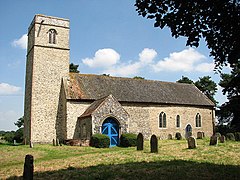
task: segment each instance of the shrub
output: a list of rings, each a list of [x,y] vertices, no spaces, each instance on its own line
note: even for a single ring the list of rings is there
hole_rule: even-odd
[[[90,142],[90,146],[98,148],[108,148],[110,144],[110,140],[108,136],[104,134],[95,134],[91,137]]]
[[[129,147],[138,145],[137,144],[137,135],[132,133],[124,133],[126,134],[122,134],[120,138],[120,146],[125,147]]]
[[[240,141],[240,132],[235,132],[235,139],[236,141]]]
[[[221,137],[221,133],[217,132],[216,131],[215,136],[217,136],[219,139]]]
[[[227,133],[226,136],[226,140],[230,140],[235,141],[235,137],[233,133]]]
[[[175,136],[175,137],[177,140],[181,140],[182,138],[182,136],[180,132],[177,132]]]

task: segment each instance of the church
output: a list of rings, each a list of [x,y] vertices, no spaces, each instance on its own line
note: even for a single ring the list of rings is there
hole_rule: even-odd
[[[215,115],[214,107],[214,103],[202,93],[192,84],[186,84],[139,79],[105,76],[101,75],[74,73],[69,73],[69,60],[70,56],[69,41],[69,20],[61,18],[42,15],[35,15],[33,20],[28,29],[28,41],[25,86],[24,123],[24,136],[28,142],[37,143],[51,143],[53,139],[58,139],[62,141],[69,139],[89,140],[92,135],[96,133],[101,133],[109,136],[111,146],[118,145],[121,133],[142,133],[145,139],[149,139],[153,133],[160,139],[166,139],[170,136],[174,137],[177,132],[180,132],[183,137],[187,137],[191,132],[195,137],[198,132],[204,132],[205,136],[211,136],[213,132]]]

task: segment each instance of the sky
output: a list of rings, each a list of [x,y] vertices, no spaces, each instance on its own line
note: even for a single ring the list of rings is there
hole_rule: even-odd
[[[107,74],[113,76],[128,77],[141,76],[147,79],[175,82],[183,76],[186,76],[195,81],[204,76],[210,76],[217,84],[220,80],[219,75],[213,72],[214,67],[213,58],[209,56],[209,52],[203,39],[201,40],[199,48],[194,48],[186,47],[186,38],[181,37],[177,39],[172,38],[169,29],[161,29],[153,27],[153,21],[139,16],[134,6],[135,0],[57,0],[0,0],[0,16],[2,17],[0,28],[0,130],[16,130],[17,128],[14,124],[24,113],[24,97],[27,36],[27,30],[35,14],[41,14],[70,19],[70,63],[79,64],[80,73]],[[217,101],[221,104],[226,101],[226,97],[222,95],[220,86],[215,97]]]

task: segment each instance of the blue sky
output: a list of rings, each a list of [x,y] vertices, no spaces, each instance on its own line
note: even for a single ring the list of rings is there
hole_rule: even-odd
[[[140,17],[135,10],[134,4],[134,0],[71,0],[10,0],[0,1],[0,14],[1,18],[0,35],[0,130],[16,130],[17,128],[14,124],[23,114],[26,54],[27,30],[35,14],[42,14],[70,19],[70,61],[79,65],[80,73],[109,74],[116,76],[130,77],[141,76],[150,79],[174,82],[184,76],[186,76],[195,81],[200,77],[210,75],[215,82],[219,83],[219,75],[213,73],[213,59],[209,57],[209,51],[206,47],[204,41],[201,41],[200,47],[196,49],[185,46],[186,39],[182,38],[176,39],[172,38],[168,29],[161,30],[153,27],[153,21]],[[221,94],[220,88],[216,98],[221,104],[227,100]]]

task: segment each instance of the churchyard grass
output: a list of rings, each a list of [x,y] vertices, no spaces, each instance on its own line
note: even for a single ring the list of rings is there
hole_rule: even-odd
[[[25,154],[32,154],[34,157],[34,179],[155,179],[159,178],[164,179],[189,179],[193,177],[196,179],[226,179],[240,179],[240,142],[228,141],[226,143],[215,146],[209,146],[209,139],[197,139],[197,149],[187,149],[187,144],[186,140],[160,140],[158,143],[159,148],[157,153],[150,153],[150,141],[144,141],[144,151],[136,151],[136,147],[124,148],[118,147],[101,149],[89,147],[69,146],[35,145],[32,149],[27,146],[15,146],[0,144],[0,179],[10,178],[11,179],[22,179],[18,176],[22,176]]]

